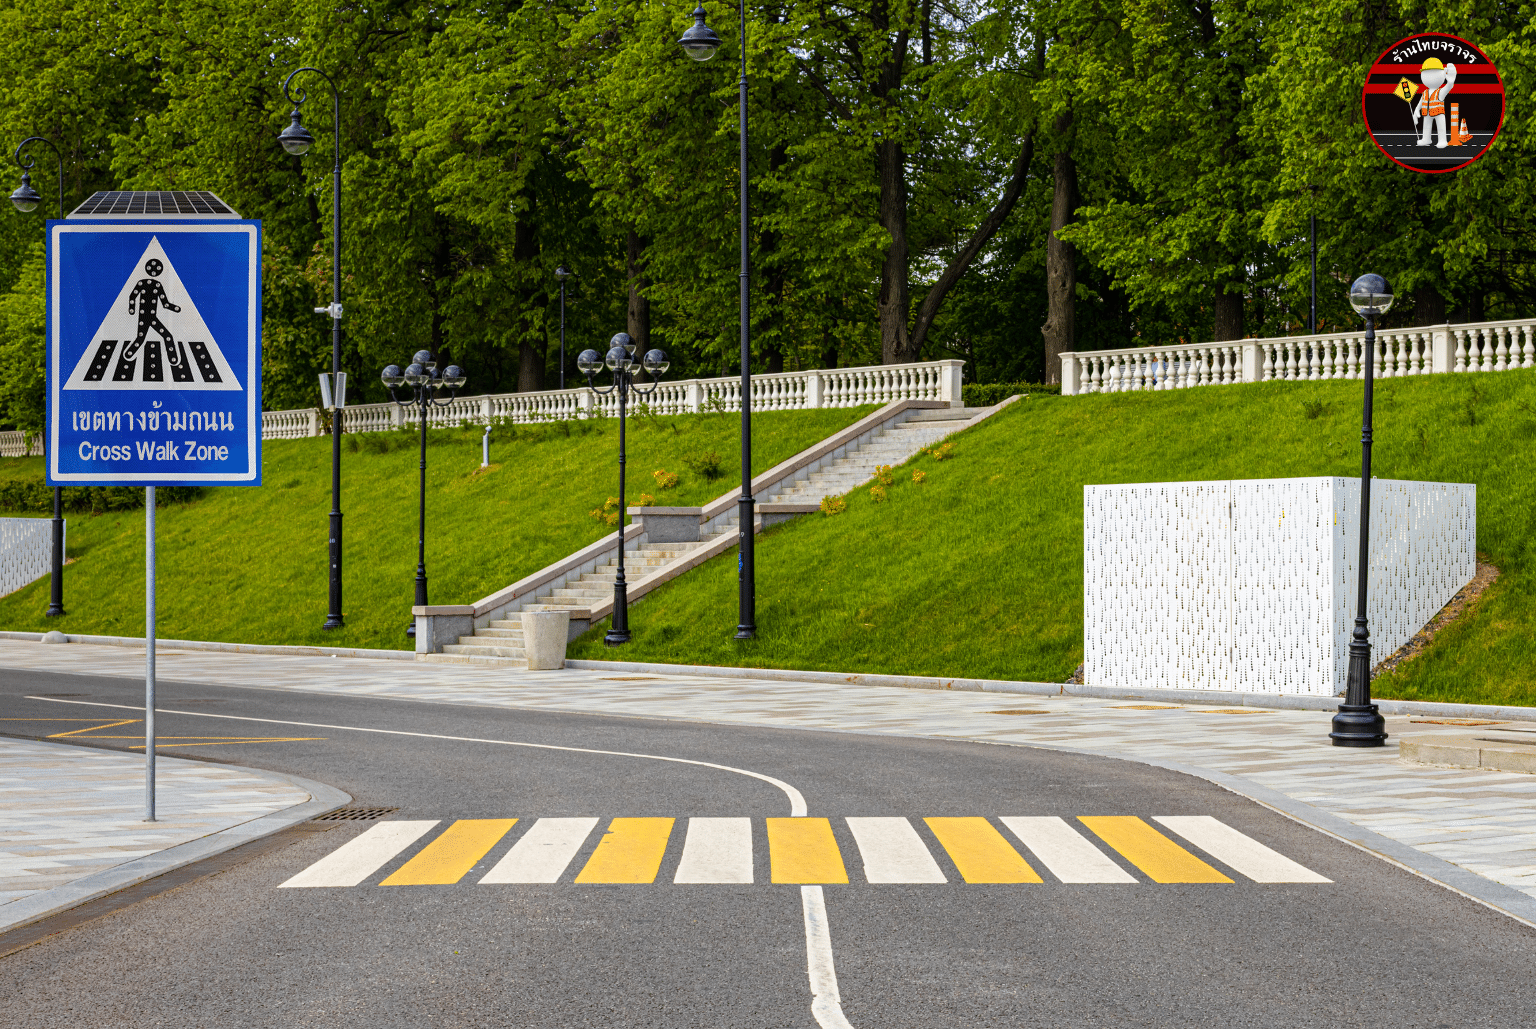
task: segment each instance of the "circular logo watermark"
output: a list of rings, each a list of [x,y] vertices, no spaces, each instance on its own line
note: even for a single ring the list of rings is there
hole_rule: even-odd
[[[1443,173],[1467,166],[1487,151],[1502,127],[1505,109],[1504,86],[1495,66],[1478,47],[1458,37],[1440,33],[1424,33],[1401,40],[1384,51],[1371,66],[1362,95],[1362,110],[1367,130],[1376,146],[1394,162],[1421,173]]]

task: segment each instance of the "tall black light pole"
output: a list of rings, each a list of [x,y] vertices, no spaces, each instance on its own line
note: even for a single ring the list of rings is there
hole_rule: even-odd
[[[644,355],[642,365],[651,378],[651,389],[643,390],[634,384],[634,355],[637,345],[627,333],[618,333],[612,337],[606,358],[599,357],[595,350],[585,350],[578,356],[578,368],[586,376],[588,388],[601,395],[617,393],[619,400],[619,488],[618,557],[612,625],[604,640],[606,646],[615,647],[628,642],[631,638],[627,617],[627,586],[623,564],[625,520],[627,509],[625,490],[625,465],[626,461],[625,420],[627,396],[632,391],[638,396],[647,396],[656,391],[661,377],[669,366],[669,360],[663,351],[655,348]],[[593,377],[605,363],[612,373],[613,381],[607,389],[598,389],[593,383]]]
[[[741,461],[742,491],[739,500],[740,541],[739,618],[735,639],[751,639],[756,637],[755,606],[755,502],[752,495],[751,448],[750,308],[749,298],[750,278],[749,246],[747,24],[744,0],[740,0],[739,155],[739,210],[740,284],[739,288],[741,371]],[[695,22],[678,41],[688,56],[699,62],[711,60],[721,43],[720,36],[705,24],[706,13],[701,5],[693,13]]]
[[[1358,606],[1350,645],[1346,697],[1333,718],[1330,736],[1335,746],[1358,747],[1383,747],[1387,738],[1384,720],[1370,697],[1371,652],[1367,613],[1367,600],[1369,569],[1369,537],[1373,399],[1373,362],[1375,338],[1375,319],[1389,310],[1394,299],[1389,283],[1381,275],[1365,274],[1351,285],[1349,297],[1351,305],[1366,321],[1363,361],[1364,387],[1360,505],[1358,576]]]
[[[1308,186],[1312,196],[1312,209],[1309,214],[1309,233],[1311,257],[1311,280],[1310,303],[1309,334],[1315,335],[1318,331],[1317,324],[1317,248],[1315,207],[1317,194],[1320,187],[1314,186]]]
[[[21,185],[11,194],[10,200],[20,213],[29,213],[38,207],[42,199],[31,185],[29,174],[35,160],[29,156],[24,158],[23,151],[30,143],[41,142],[54,151],[57,161],[57,210],[60,221],[64,218],[62,163],[62,155],[58,147],[45,137],[33,136],[22,141],[15,150],[15,160],[23,170]],[[44,617],[56,617],[64,615],[62,569],[64,561],[64,541],[61,488],[56,486],[53,490],[53,507],[51,551],[50,602]]]
[[[418,562],[415,581],[415,606],[423,607],[428,604],[427,580],[424,560],[427,433],[429,411],[434,406],[448,406],[466,382],[466,377],[457,365],[449,365],[439,373],[431,351],[423,350],[415,354],[410,365],[403,371],[396,365],[387,366],[380,378],[389,391],[392,400],[399,406],[418,409],[420,421],[419,495],[418,520]],[[396,396],[396,390],[403,385],[409,388],[410,394],[403,400]],[[415,621],[413,617],[406,631],[408,637],[415,637]],[[437,399],[442,390],[450,391],[447,399]]]
[[[554,273],[560,284],[560,359],[559,388],[563,391],[566,387],[565,377],[566,371],[565,326],[566,279],[572,274],[562,265],[557,267]]]
[[[302,72],[313,72],[326,81],[333,94],[333,298],[329,307],[315,309],[315,313],[328,314],[332,320],[333,349],[332,376],[341,373],[341,320],[343,311],[340,299],[341,271],[341,157],[339,92],[331,79],[316,68],[305,67],[293,71],[284,82],[284,94],[294,107],[291,113],[291,123],[279,135],[279,141],[285,151],[296,156],[307,154],[315,140],[301,123],[299,108],[307,98],[307,92],[300,86],[296,97],[291,87],[293,79]],[[329,521],[329,553],[330,567],[329,590],[329,612],[322,628],[329,630],[343,627],[342,588],[341,440],[343,429],[343,410],[338,406],[332,415],[332,508]]]

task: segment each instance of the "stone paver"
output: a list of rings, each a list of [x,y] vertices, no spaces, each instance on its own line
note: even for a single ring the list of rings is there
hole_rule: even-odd
[[[160,651],[160,673],[163,679],[413,700],[655,717],[727,723],[1060,746],[1199,767],[1236,775],[1536,897],[1536,776],[1404,765],[1393,744],[1375,751],[1334,748],[1327,739],[1331,712],[1245,710],[1235,714],[1196,705],[1149,711],[1147,701],[917,690],[884,687],[578,670],[530,672],[507,668],[373,660]],[[142,652],[126,648],[0,641],[0,666],[135,677],[142,675]],[[1406,716],[1387,719],[1394,739],[1407,731],[1465,733],[1465,727],[1413,723]],[[998,715],[1009,708],[1045,714]]]
[[[140,756],[76,746],[0,738],[0,925],[6,921],[6,905],[122,863],[187,842],[306,801],[310,794],[295,785],[226,767],[157,756],[156,823],[144,823],[144,759]]]

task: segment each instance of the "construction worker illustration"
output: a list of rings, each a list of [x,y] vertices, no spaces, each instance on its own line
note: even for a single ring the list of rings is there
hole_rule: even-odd
[[[128,314],[137,314],[137,331],[134,340],[122,351],[121,360],[132,361],[144,343],[148,333],[152,331],[161,338],[168,362],[175,368],[181,364],[181,353],[172,334],[157,316],[160,306],[170,311],[180,313],[182,308],[170,302],[158,277],[164,269],[161,261],[152,257],[143,268],[149,278],[138,280],[128,298]]]
[[[1420,76],[1423,86],[1418,103],[1414,105],[1412,112],[1416,129],[1422,119],[1421,134],[1417,141],[1418,146],[1429,146],[1434,129],[1438,129],[1438,141],[1434,144],[1438,150],[1452,144],[1447,130],[1446,100],[1455,83],[1457,72],[1456,64],[1445,64],[1438,58],[1431,57],[1424,61],[1421,67]]]

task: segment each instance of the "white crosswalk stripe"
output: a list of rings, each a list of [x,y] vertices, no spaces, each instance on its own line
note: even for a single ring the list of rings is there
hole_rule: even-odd
[[[846,821],[856,841],[863,864],[866,881],[873,883],[946,883],[947,878],[931,855],[927,846],[906,817],[848,817]]]
[[[749,884],[753,882],[753,851],[751,819],[744,817],[689,818],[683,853],[673,882],[685,884]]]
[[[438,824],[439,820],[403,820],[377,823],[329,855],[283,883],[280,887],[345,887],[356,886],[378,870]]]
[[[1248,878],[1260,883],[1327,883],[1331,881],[1210,816],[1154,816],[1153,820],[1162,825]]]
[[[1005,816],[999,819],[1034,855],[1045,867],[1063,883],[1088,883],[1095,884],[1138,883],[1137,879],[1111,860],[1091,842],[1061,818],[1053,816],[1039,817]]]
[[[491,870],[479,881],[484,884],[522,883],[557,883],[561,876],[597,824],[598,819],[589,817],[540,818]]]

